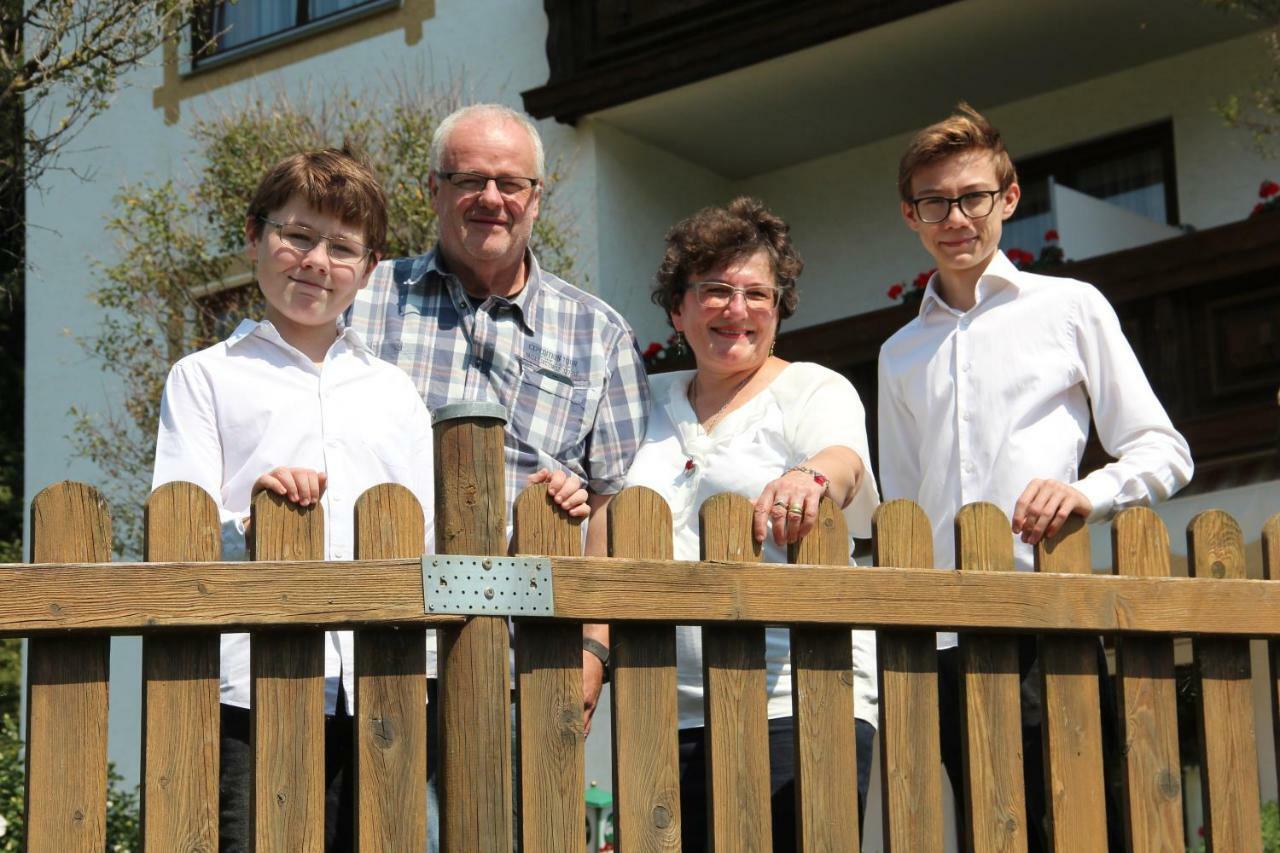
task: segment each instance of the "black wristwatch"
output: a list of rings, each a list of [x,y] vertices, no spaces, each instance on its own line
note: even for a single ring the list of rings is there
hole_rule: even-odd
[[[584,636],[582,640],[582,648],[599,659],[602,665],[604,672],[604,680],[608,682],[609,676],[609,671],[608,662],[610,655],[610,650],[608,646],[592,638]]]

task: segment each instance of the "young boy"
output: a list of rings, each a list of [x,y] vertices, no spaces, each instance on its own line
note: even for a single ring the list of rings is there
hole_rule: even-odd
[[[353,507],[364,490],[384,482],[406,485],[422,503],[431,546],[433,510],[432,434],[429,414],[407,374],[376,357],[354,332],[338,324],[378,261],[386,235],[386,200],[371,170],[344,151],[329,149],[287,157],[264,175],[249,206],[245,224],[247,250],[267,304],[264,321],[244,320],[227,340],[179,360],[170,371],[162,400],[153,487],[172,481],[193,481],[216,499],[225,530],[224,558],[243,551],[243,533],[253,493],[266,488],[302,506],[321,504],[325,522],[325,560],[353,558]],[[221,648],[222,756],[220,786],[222,851],[251,848],[250,648],[248,634],[223,635]],[[352,786],[353,640],[349,630],[325,635],[326,777],[326,849],[348,849],[351,844]],[[434,649],[429,645],[428,665],[434,669]]]
[[[966,503],[990,500],[1010,516],[1018,568],[1032,569],[1034,544],[1058,531],[1071,514],[1099,521],[1126,507],[1167,499],[1190,480],[1193,469],[1188,447],[1157,400],[1106,298],[1085,282],[1019,272],[999,249],[1003,222],[1013,214],[1021,195],[1015,170],[998,131],[963,102],[952,116],[917,133],[901,160],[898,178],[902,217],[937,264],[916,317],[883,344],[879,362],[879,460],[884,499],[907,498],[919,503],[933,524],[935,565],[954,567],[954,515]],[[939,688],[943,759],[958,799],[962,801],[956,636],[939,634]],[[1024,682],[1024,757],[1027,763],[1027,806],[1031,850],[1039,849],[1044,803],[1039,776],[1039,691],[1035,675]],[[1102,445],[1116,461],[1083,476],[1077,471],[1088,435],[1091,407]],[[1024,676],[1034,663],[1034,645],[1026,645]]]

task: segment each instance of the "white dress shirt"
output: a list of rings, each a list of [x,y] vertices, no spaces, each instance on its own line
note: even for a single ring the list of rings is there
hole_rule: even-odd
[[[906,498],[916,501],[929,517],[933,530],[935,566],[954,567],[954,514],[966,503],[989,500],[1011,517],[1017,499],[1032,479],[1056,479],[1077,488],[1093,505],[1089,521],[1105,520],[1121,509],[1168,498],[1190,480],[1193,467],[1187,443],[1175,429],[1152,390],[1106,297],[1085,282],[1021,272],[998,251],[977,283],[975,307],[963,313],[952,308],[940,297],[936,273],[925,291],[918,315],[882,345],[879,362],[879,471],[885,499]],[[1103,448],[1117,460],[1081,478],[1077,469],[1089,434],[1090,403]],[[1019,569],[1032,569],[1034,551],[1017,537],[1014,555]],[[940,635],[940,646],[955,645],[953,635]]]
[[[279,466],[307,468],[327,473],[327,486],[321,501],[325,523],[325,560],[347,560],[353,557],[354,503],[367,488],[386,482],[405,485],[423,505],[428,550],[433,542],[433,453],[430,417],[410,378],[401,370],[378,359],[351,329],[339,334],[320,365],[286,342],[271,323],[245,320],[227,340],[177,361],[166,380],[161,409],[152,488],[174,481],[194,482],[216,499],[223,524],[224,560],[244,559],[243,521],[249,516],[253,485],[259,476]],[[232,706],[250,707],[249,634],[227,634],[222,636],[221,701]],[[354,712],[353,641],[350,630],[325,633],[326,713],[334,713],[339,677],[344,685],[349,712]],[[428,669],[435,671],[434,636],[428,643]]]
[[[853,386],[840,375],[813,363],[794,363],[786,367],[765,389],[717,423],[709,435],[703,430],[686,396],[694,371],[663,374],[650,378],[654,404],[644,441],[627,476],[627,485],[650,487],[665,499],[673,515],[673,553],[676,560],[700,560],[699,508],[715,494],[730,492],[755,500],[769,482],[830,446],[846,446],[865,462],[869,458],[864,409]],[[701,631],[694,627],[678,627],[677,632],[677,678],[680,729],[704,726]],[[769,718],[784,717],[793,714],[788,630],[770,628],[765,632]],[[878,724],[874,631],[853,631],[855,717]],[[869,537],[871,516],[879,502],[874,478],[868,465],[858,491],[844,512],[852,536]],[[763,562],[786,563],[786,548],[774,544],[771,534],[763,543]]]

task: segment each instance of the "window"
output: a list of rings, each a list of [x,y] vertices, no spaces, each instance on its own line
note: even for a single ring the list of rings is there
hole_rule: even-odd
[[[197,66],[232,53],[239,53],[250,48],[274,44],[283,34],[316,29],[345,20],[355,13],[398,4],[398,0],[239,0],[235,2],[224,1],[216,3],[194,29],[193,53]]]
[[[1005,225],[1003,245],[1036,251],[1043,243],[1043,234],[1054,223],[1050,206],[1050,180],[1160,223],[1178,224],[1172,127],[1171,122],[1166,121],[1023,160],[1016,163],[1022,195],[1017,212]]]

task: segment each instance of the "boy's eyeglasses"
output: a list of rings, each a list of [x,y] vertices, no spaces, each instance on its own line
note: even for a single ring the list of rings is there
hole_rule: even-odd
[[[513,176],[492,176],[469,172],[444,172],[436,171],[437,176],[448,182],[458,190],[468,193],[484,192],[490,180],[494,182],[500,194],[510,198],[519,198],[528,194],[540,181],[536,178]]]
[[[313,250],[319,243],[324,242],[331,262],[342,265],[351,266],[357,265],[369,255],[371,251],[367,246],[350,238],[325,235],[305,225],[290,223],[281,223],[261,215],[258,221],[276,228],[281,241],[286,247],[302,253],[307,253]]]
[[[771,310],[779,304],[781,290],[776,287],[763,285],[746,287],[738,287],[718,281],[701,281],[692,284],[698,303],[704,307],[717,310],[727,307],[738,292],[743,295],[745,305],[750,310],[760,311]]]
[[[1000,194],[1001,190],[974,191],[952,198],[933,196],[913,198],[911,203],[919,220],[927,224],[936,224],[947,219],[953,206],[958,206],[963,214],[970,219],[979,219],[988,216],[994,208],[995,197]]]

